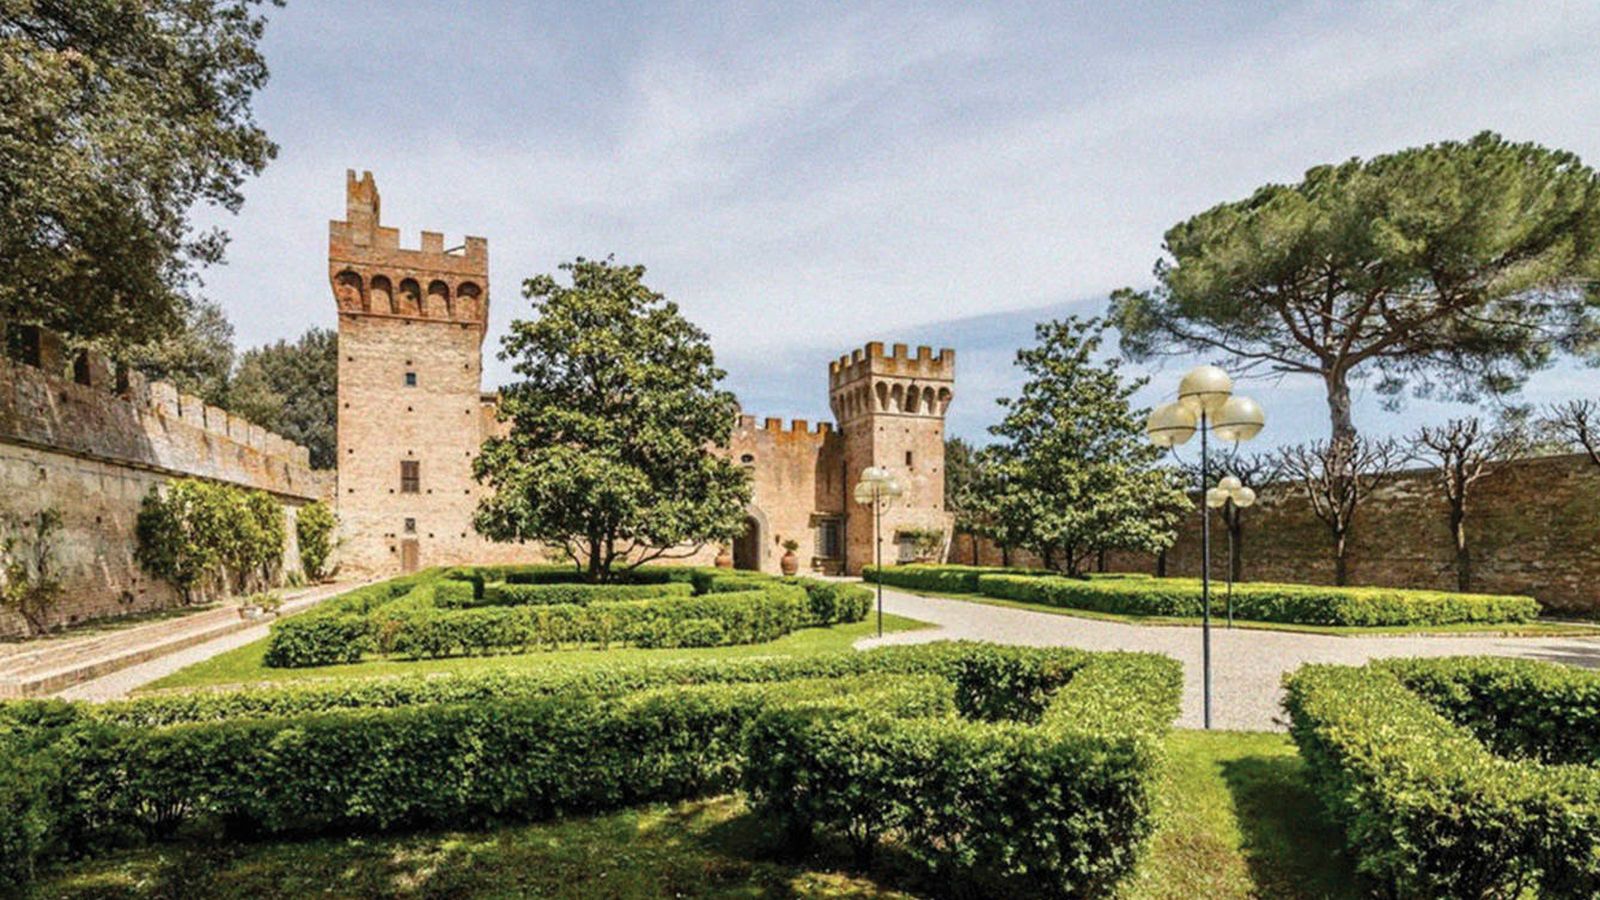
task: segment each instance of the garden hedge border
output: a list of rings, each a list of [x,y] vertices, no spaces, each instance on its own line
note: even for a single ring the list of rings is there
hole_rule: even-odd
[[[1540,896],[1594,896],[1600,892],[1600,771],[1591,755],[1588,765],[1550,764],[1535,758],[1544,729],[1529,724],[1525,714],[1543,702],[1594,694],[1600,674],[1556,672],[1553,664],[1473,659],[1387,661],[1362,667],[1308,665],[1286,679],[1285,707],[1291,718],[1291,733],[1306,761],[1315,790],[1344,830],[1359,871],[1372,880],[1374,890],[1394,896],[1515,896],[1536,887]],[[1595,707],[1564,707],[1564,718],[1581,720],[1591,736],[1600,714]],[[1511,734],[1496,733],[1503,722],[1512,724]]]
[[[314,611],[274,623],[264,661],[268,666],[290,668],[354,663],[369,655],[427,658],[622,645],[652,648],[713,646],[770,641],[799,628],[861,621],[871,605],[871,593],[859,585],[697,568],[647,567],[630,574],[637,581],[624,585],[593,585],[556,582],[552,579],[576,577],[571,567],[528,566],[437,569],[359,589],[331,600]],[[529,598],[581,597],[583,602],[535,603]],[[502,606],[500,601],[515,596],[529,602]],[[652,599],[617,599],[643,593]]]
[[[178,831],[203,834],[208,821],[248,834],[370,831],[422,825],[465,825],[584,812],[724,792],[738,785],[758,752],[771,758],[751,729],[764,714],[780,710],[816,722],[851,722],[863,716],[956,745],[999,746],[1020,756],[972,755],[951,768],[992,784],[1012,784],[1007,773],[1026,770],[1035,808],[1061,812],[1091,796],[1124,800],[1117,812],[1008,825],[981,840],[1005,858],[1026,860],[1031,876],[926,857],[935,868],[1057,886],[1098,884],[1134,853],[1148,826],[1148,795],[1160,732],[1177,712],[1178,664],[1155,655],[945,644],[775,660],[729,660],[715,664],[619,666],[606,671],[486,678],[399,679],[390,683],[249,689],[236,696],[159,697],[103,706],[38,700],[0,705],[0,788],[17,813],[0,824],[0,883],[25,883],[36,862],[167,837]],[[901,769],[898,784],[941,778],[916,769],[910,756],[885,763]],[[355,699],[334,699],[341,686]]]
[[[1523,623],[1538,618],[1540,604],[1531,597],[1369,587],[1352,587],[1246,582],[1233,585],[1233,612],[1238,619],[1301,625],[1369,627]],[[1076,578],[1042,572],[943,566],[905,566],[866,571],[865,578],[912,589],[981,594],[992,598],[1114,614],[1196,618],[1202,615],[1203,595],[1199,579],[1154,577],[1137,574],[1112,573]],[[1225,611],[1225,595],[1213,585],[1212,614]]]

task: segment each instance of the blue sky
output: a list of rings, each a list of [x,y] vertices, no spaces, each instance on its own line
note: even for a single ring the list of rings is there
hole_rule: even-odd
[[[994,398],[1016,390],[1011,357],[1040,317],[1100,312],[1111,289],[1147,285],[1165,228],[1266,182],[1297,180],[1308,166],[1491,130],[1600,158],[1599,3],[1017,4],[427,3],[291,2],[272,14],[264,47],[273,76],[255,109],[282,152],[264,175],[248,184],[241,215],[200,214],[232,232],[228,264],[207,274],[207,292],[223,304],[244,347],[335,324],[325,265],[327,219],[341,216],[344,170],[372,169],[384,198],[384,219],[413,247],[420,228],[489,238],[493,314],[487,356],[512,318],[525,313],[520,281],[579,254],[647,264],[650,280],[707,330],[748,412],[825,419],[826,361],[871,339],[952,346],[960,353],[950,432],[977,439],[996,417]],[[1263,446],[1327,433],[1320,383],[1289,380],[1245,385],[1269,410]],[[1400,432],[1462,410],[1414,401],[1396,416],[1361,392],[1356,423],[1367,432]],[[1534,402],[1600,392],[1600,372],[1565,364],[1534,377],[1524,397]],[[1189,361],[1162,369],[1140,399],[1158,403]],[[489,361],[487,387],[507,378],[508,367]]]

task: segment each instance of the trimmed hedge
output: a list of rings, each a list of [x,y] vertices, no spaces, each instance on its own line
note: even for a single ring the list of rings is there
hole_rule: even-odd
[[[101,706],[50,701],[0,705],[0,786],[14,815],[0,823],[0,878],[23,884],[37,861],[187,833],[265,834],[370,831],[422,825],[466,826],[590,811],[725,792],[772,755],[754,728],[771,711],[819,722],[850,722],[864,715],[953,745],[1002,748],[949,766],[1045,811],[1110,798],[1126,801],[1114,811],[1028,822],[990,820],[1003,833],[977,838],[985,848],[1013,847],[1034,873],[1026,883],[1094,886],[1121,869],[1149,825],[1143,787],[1153,777],[1156,734],[1176,712],[1177,663],[1154,656],[948,644],[792,659],[761,659],[490,678],[403,679],[387,684],[348,683],[142,700]],[[1109,725],[1097,752],[1088,754],[1093,716],[1105,714]],[[1149,711],[1148,731],[1127,728],[1129,705]],[[938,785],[938,776],[905,768],[900,777]],[[1056,720],[1050,711],[1065,703],[1079,705]],[[10,777],[23,765],[31,767],[27,778]],[[984,722],[984,714],[1018,720]]]
[[[745,786],[758,810],[775,820],[794,844],[805,845],[818,829],[846,839],[862,862],[887,838],[947,885],[950,878],[984,896],[1103,896],[1132,869],[1150,828],[1161,736],[1177,713],[1181,679],[1176,663],[1160,657],[1111,654],[1083,665],[1048,701],[1036,726],[1005,717],[995,720],[908,718],[864,704],[816,708],[770,707],[750,726]]]
[[[918,590],[926,590],[956,593],[978,593],[978,578],[990,574],[1009,574],[1021,576],[1047,575],[1054,574],[1046,570],[973,566],[963,565],[908,564],[882,567],[865,566],[861,577],[868,582],[881,582],[886,585]]]
[[[274,623],[264,662],[272,667],[302,667],[355,663],[370,654],[423,658],[623,645],[653,648],[700,647],[769,641],[798,628],[861,621],[871,606],[871,592],[857,585],[804,578],[785,578],[698,568],[643,568],[630,573],[631,583],[596,585],[569,581],[577,575],[570,567],[525,566],[438,569],[351,591],[306,614]]]
[[[1540,605],[1531,597],[1362,587],[1338,587],[1250,582],[1233,585],[1233,608],[1236,619],[1328,626],[1387,626],[1526,622],[1538,617]],[[1063,577],[1033,577],[998,574],[979,576],[978,587],[983,596],[1075,609],[1134,615],[1194,617],[1202,615],[1202,589],[1199,580],[1170,578],[1085,580]],[[1212,594],[1212,614],[1217,614],[1225,608],[1225,595],[1214,587]]]
[[[1527,713],[1547,697],[1574,699],[1594,689],[1578,683],[1598,676],[1570,680],[1553,665],[1482,660],[1422,660],[1373,664],[1365,667],[1306,666],[1286,680],[1285,706],[1292,719],[1291,731],[1322,800],[1345,829],[1347,844],[1376,890],[1394,896],[1515,897],[1534,889],[1539,896],[1594,896],[1600,892],[1600,771],[1591,755],[1587,765],[1551,765],[1529,757],[1573,755],[1568,748],[1544,746],[1540,727],[1527,720]],[[1592,736],[1600,710],[1566,707],[1560,715]],[[1512,722],[1512,734],[1493,734],[1499,721]],[[1497,743],[1521,758],[1497,754],[1490,745]]]
[[[549,605],[568,604],[585,605],[593,602],[660,598],[693,595],[694,589],[689,582],[655,584],[599,584],[491,582],[485,584],[481,601],[482,605]],[[460,582],[441,582],[442,586]]]

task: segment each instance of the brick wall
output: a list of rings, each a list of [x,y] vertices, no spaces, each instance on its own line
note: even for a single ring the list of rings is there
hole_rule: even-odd
[[[147,384],[134,374],[117,394],[110,366],[91,355],[86,385],[68,377],[61,359],[52,355],[41,361],[49,370],[0,359],[0,513],[29,518],[50,507],[63,515],[57,555],[66,590],[56,609],[57,622],[67,623],[158,609],[174,603],[176,594],[167,583],[151,579],[134,563],[135,522],[142,499],[154,488],[176,477],[191,476],[268,491],[283,501],[289,521],[285,571],[298,570],[298,552],[293,541],[293,514],[298,507],[329,492],[328,477],[309,468],[309,451],[161,383]],[[26,624],[15,613],[0,612],[0,636],[24,633]]]
[[[1543,457],[1506,465],[1477,482],[1470,495],[1466,525],[1475,591],[1531,594],[1556,612],[1600,613],[1600,469],[1584,456]],[[1420,588],[1455,589],[1457,581],[1447,506],[1432,470],[1402,472],[1359,507],[1350,537],[1348,582],[1352,584]],[[1333,583],[1334,568],[1328,531],[1299,492],[1278,484],[1261,490],[1257,506],[1243,512],[1240,554],[1243,580]],[[1195,512],[1186,518],[1174,548],[1166,555],[1168,575],[1198,576],[1200,565],[1200,519]],[[1212,513],[1212,573],[1219,578],[1226,576],[1227,531],[1219,513]],[[1109,571],[1155,571],[1158,561],[1149,555],[1114,553],[1106,560]],[[1000,553],[987,542],[976,542],[980,564],[999,564]],[[964,536],[955,546],[953,557],[964,562],[974,559],[973,540]],[[1031,554],[1015,553],[1014,565],[1037,564]]]

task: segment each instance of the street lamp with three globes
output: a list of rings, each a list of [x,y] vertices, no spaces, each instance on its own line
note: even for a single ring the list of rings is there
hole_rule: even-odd
[[[1177,401],[1158,407],[1150,414],[1146,428],[1147,437],[1157,446],[1170,449],[1185,443],[1198,431],[1201,437],[1200,489],[1209,495],[1209,435],[1213,433],[1220,439],[1237,443],[1254,438],[1264,426],[1264,411],[1253,399],[1232,395],[1233,381],[1226,372],[1214,365],[1202,365],[1190,371],[1180,381]],[[1209,513],[1202,505],[1202,651],[1204,728],[1211,729],[1211,679],[1209,573],[1210,565]],[[1228,499],[1233,499],[1233,490],[1230,486]],[[1238,490],[1249,490],[1240,484]],[[1253,490],[1248,497],[1254,501]]]
[[[881,572],[883,566],[881,528],[881,516],[904,491],[903,486],[885,467],[868,467],[863,470],[861,479],[854,488],[853,497],[856,503],[872,508],[873,514],[876,555],[876,567],[879,573],[877,584],[877,629],[879,638],[883,636],[883,583]]]

